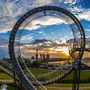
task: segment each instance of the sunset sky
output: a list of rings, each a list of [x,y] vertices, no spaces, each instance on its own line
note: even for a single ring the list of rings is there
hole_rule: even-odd
[[[83,26],[85,33],[87,38],[90,38],[90,5],[89,0],[0,0],[0,57],[7,57],[8,55],[8,42],[10,34],[11,31],[14,25],[19,18],[28,11],[36,7],[46,5],[54,5],[60,7],[61,7],[68,10],[74,14],[80,21]],[[35,43],[35,40],[38,39],[38,40],[43,39],[47,40],[49,44],[51,43],[50,40],[54,41],[54,43],[60,44],[62,42],[64,44],[67,42],[65,41],[73,38],[72,33],[69,26],[62,20],[55,17],[48,17],[50,16],[46,17],[40,18],[31,22],[25,29],[22,35],[21,42],[26,43]]]

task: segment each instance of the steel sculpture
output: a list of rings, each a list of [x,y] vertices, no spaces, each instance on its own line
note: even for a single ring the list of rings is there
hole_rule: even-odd
[[[68,75],[72,70],[73,68],[74,72],[73,85],[72,89],[75,90],[79,90],[80,75],[81,59],[84,51],[85,43],[85,36],[83,28],[79,21],[73,14],[66,10],[62,8],[54,6],[43,6],[41,7],[36,8],[32,10],[31,10],[22,16],[16,23],[12,30],[9,41],[9,53],[11,62],[14,69],[17,75],[21,82],[24,86],[26,90],[36,90],[36,87],[33,85],[41,85],[41,88],[46,90],[45,86],[44,88],[43,85],[43,84],[47,84],[52,83],[58,80],[59,79],[61,79]],[[21,45],[16,42],[19,42],[21,37],[21,32],[22,34],[23,30],[18,34],[17,34],[20,28],[23,24],[24,23],[23,29],[28,23],[29,23],[36,18],[38,18],[44,16],[49,16],[47,15],[54,16],[55,16],[62,19],[66,21],[70,27],[73,33],[74,39],[73,46],[70,52],[70,53],[74,60],[71,67],[70,68],[70,69],[60,76],[59,76],[56,78],[49,80],[44,81],[44,83],[41,79],[40,81],[38,80],[34,77],[33,77],[31,72],[30,72],[25,64],[24,59],[23,61],[20,51],[20,47],[16,53],[15,50],[15,44],[19,44],[17,46]],[[29,19],[30,17],[35,15],[36,13],[38,16],[39,17],[31,18],[31,20],[26,24],[25,25],[25,21]],[[80,48],[78,52],[78,55],[76,55],[75,50],[78,48]],[[16,41],[16,36],[18,36],[19,34],[19,37]],[[50,12],[49,14],[46,12]],[[43,78],[45,76],[44,74]],[[78,41],[79,38],[79,43]],[[60,70],[60,67],[59,68]]]

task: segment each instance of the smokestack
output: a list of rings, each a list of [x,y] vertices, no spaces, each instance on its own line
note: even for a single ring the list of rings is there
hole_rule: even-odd
[[[43,60],[45,60],[45,54],[43,54]]]
[[[50,56],[47,52],[46,56],[46,60],[49,60],[50,58]]]
[[[38,61],[38,49],[36,49],[36,61]]]

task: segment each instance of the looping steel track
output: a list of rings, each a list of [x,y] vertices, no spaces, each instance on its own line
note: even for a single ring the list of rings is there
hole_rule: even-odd
[[[36,82],[40,84],[29,72],[27,69],[27,68],[24,62],[23,63],[23,59],[22,62],[19,62],[15,55],[14,49],[15,45],[14,46],[15,41],[15,37],[17,33],[18,29],[23,22],[29,17],[39,12],[43,12],[42,11],[46,14],[45,15],[47,14],[44,12],[49,11],[56,11],[64,14],[72,19],[73,21],[77,26],[81,37],[80,36],[81,43],[80,41],[80,46],[81,50],[80,48],[79,53],[77,57],[75,57],[75,63],[75,64],[72,65],[76,65],[78,66],[78,72],[75,72],[76,74],[75,78],[79,77],[78,78],[78,81],[75,81],[75,83],[73,87],[73,90],[77,90],[75,89],[79,87],[79,81],[80,72],[80,68],[81,64],[80,66],[82,56],[84,51],[85,43],[85,36],[84,31],[79,21],[78,20],[73,14],[66,10],[65,9],[54,6],[41,6],[43,7],[39,7],[32,10],[23,15],[16,23],[11,33],[9,41],[9,53],[11,62],[14,68],[17,75],[21,82],[24,86],[26,90],[36,90],[36,88],[34,86],[30,81],[30,79],[36,80]],[[74,35],[74,40],[75,38],[73,48],[77,48],[75,47],[77,40],[76,42],[77,38],[77,35],[76,35],[74,30],[71,26],[72,30],[72,31]],[[75,71],[77,71],[77,69],[74,67],[73,67]],[[21,65],[20,67],[20,63],[24,66],[22,67]],[[77,61],[79,62],[77,63],[76,63]],[[72,70],[71,68],[70,72]],[[53,81],[55,81],[54,79]],[[76,85],[77,83],[78,85]],[[60,80],[60,77],[59,78]]]

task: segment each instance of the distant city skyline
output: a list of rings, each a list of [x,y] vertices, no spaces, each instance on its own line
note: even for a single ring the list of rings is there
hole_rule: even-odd
[[[69,52],[68,47],[62,47],[64,48],[60,47],[62,48],[59,47],[55,49],[53,48],[49,48],[38,50],[38,54],[39,56],[38,57],[40,58],[40,54],[45,54],[46,56],[47,52],[50,56],[50,58],[68,58],[69,56]],[[26,49],[23,51],[22,49],[21,54],[23,57],[29,58],[36,55],[36,50],[30,50]]]

